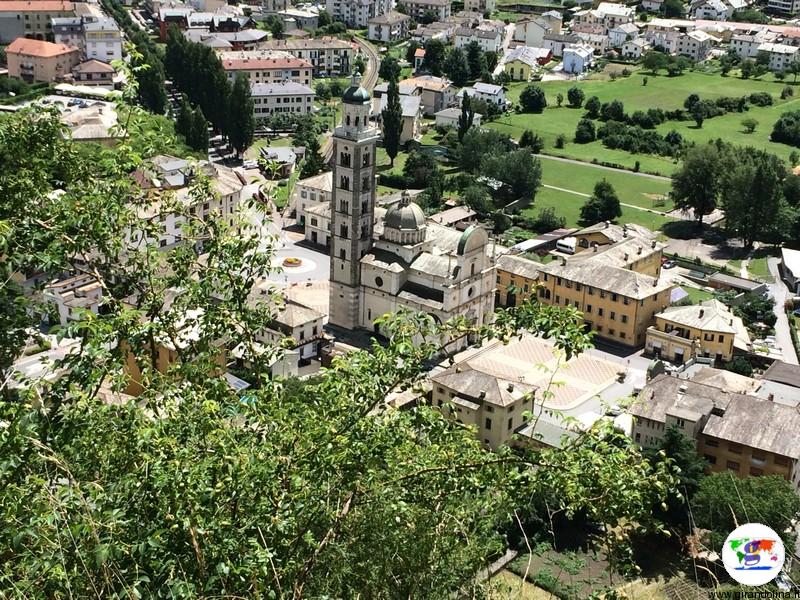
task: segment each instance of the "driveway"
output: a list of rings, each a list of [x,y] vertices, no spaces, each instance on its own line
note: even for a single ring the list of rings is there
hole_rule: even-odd
[[[790,297],[790,292],[780,277],[779,268],[779,258],[768,258],[768,267],[775,280],[774,283],[769,284],[770,294],[774,300],[775,306],[774,310],[777,317],[777,321],[775,327],[775,333],[776,341],[782,352],[784,362],[795,365],[799,364],[791,338],[789,321],[784,309],[785,300]]]

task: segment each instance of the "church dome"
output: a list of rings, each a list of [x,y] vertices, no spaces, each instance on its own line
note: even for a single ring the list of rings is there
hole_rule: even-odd
[[[409,201],[407,196],[404,195],[403,199],[396,205],[387,211],[384,222],[385,227],[400,230],[417,230],[423,227],[426,221],[425,216],[421,208],[416,204]]]
[[[368,104],[371,100],[371,93],[361,86],[360,83],[361,77],[357,72],[353,74],[350,87],[345,90],[342,99],[345,104]]]

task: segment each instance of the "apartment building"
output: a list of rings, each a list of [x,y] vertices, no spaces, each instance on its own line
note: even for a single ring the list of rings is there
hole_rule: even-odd
[[[404,144],[409,141],[418,139],[422,136],[421,129],[422,112],[421,103],[421,97],[414,95],[401,95],[399,98],[401,106],[401,122],[400,143]],[[373,118],[383,127],[382,114],[388,105],[388,96],[385,94],[379,98],[375,98],[373,102]]]
[[[258,84],[279,83],[285,81],[290,81],[307,86],[312,83],[313,66],[307,60],[294,57],[285,53],[273,53],[268,51],[254,50],[244,51],[224,52],[220,53],[220,59],[229,81],[233,82],[240,71],[249,77],[251,84]]]
[[[39,40],[53,41],[52,19],[76,17],[75,6],[73,2],[62,0],[2,0],[0,4],[0,44],[8,44],[17,38],[24,37]]]
[[[383,15],[392,10],[394,4],[393,0],[326,0],[326,10],[330,14],[334,21],[340,21],[352,28],[366,28],[370,19]]]
[[[495,10],[496,6],[496,0],[465,0],[464,5],[464,9],[465,11],[481,13],[491,12]]]
[[[501,32],[496,30],[473,29],[461,27],[455,31],[455,48],[464,48],[474,42],[476,42],[484,52],[488,51],[497,52],[502,48],[503,36]]]
[[[763,43],[757,47],[757,53],[765,53],[769,58],[768,68],[774,72],[784,72],[790,65],[798,60],[800,49],[796,46],[778,43]]]
[[[112,66],[105,62],[97,60],[88,60],[76,66],[72,71],[73,79],[75,83],[79,85],[96,86],[102,86],[108,88],[113,88],[115,71]]]
[[[333,37],[322,37],[324,38],[280,40],[271,40],[260,45],[260,49],[274,51],[282,51],[287,52],[299,59],[305,60],[313,66],[313,76],[350,75],[355,54],[354,46],[347,42]]]
[[[9,76],[19,78],[27,82],[53,82],[63,80],[80,61],[80,50],[75,47],[27,38],[17,38],[6,48],[6,52]]]
[[[496,306],[512,307],[520,305],[536,296],[536,288],[539,275],[539,263],[519,255],[505,254],[497,258],[497,280],[495,302]]]
[[[766,9],[788,15],[793,15],[796,13],[800,12],[800,0],[768,0]]]
[[[726,362],[731,361],[736,352],[747,353],[752,342],[741,318],[734,315],[727,306],[716,300],[712,299],[702,302],[698,305],[670,307],[655,315],[655,324],[647,329],[646,351],[655,356],[681,364],[688,360],[700,356]]]
[[[398,5],[403,7],[405,14],[409,15],[414,19],[418,21],[428,12],[435,14],[437,21],[444,21],[452,15],[451,0],[399,0]]]
[[[98,315],[102,301],[102,284],[95,277],[85,274],[81,274],[53,281],[45,286],[42,293],[43,300],[54,308],[54,314],[50,320],[64,326],[70,322],[83,319],[86,311]]]
[[[800,425],[800,412],[794,407],[730,390],[738,386],[726,383],[731,378],[741,377],[722,371],[717,383],[710,384],[694,380],[706,371],[716,371],[706,368],[691,379],[682,379],[665,374],[658,375],[646,385],[629,411],[633,418],[632,434],[634,441],[644,448],[655,448],[659,446],[667,429],[673,427],[697,444],[698,453],[706,459],[709,471],[720,472],[728,471],[740,477],[768,475],[780,475],[797,487],[800,479],[800,439],[796,434]]]
[[[387,13],[373,17],[368,20],[368,40],[389,43],[407,38],[409,34],[409,28],[412,21],[411,17],[396,11],[389,11]]]
[[[278,83],[257,83],[251,84],[251,94],[254,104],[254,115],[257,119],[268,117],[274,114],[279,113],[308,114],[312,112],[315,93],[311,88],[305,85],[290,81],[286,81]]]
[[[677,37],[675,50],[677,54],[689,57],[696,62],[700,62],[706,60],[709,56],[714,38],[703,31],[697,30],[681,34]]]
[[[456,96],[456,102],[460,105],[465,94],[471,98],[482,100],[497,107],[501,110],[505,110],[508,103],[506,96],[507,89],[502,86],[480,82],[476,82],[473,86],[463,88]]]
[[[730,48],[742,59],[754,58],[758,55],[759,46],[766,43],[775,43],[779,37],[777,33],[766,30],[760,30],[753,33],[734,34],[730,40]]]
[[[84,17],[83,24],[83,49],[86,60],[94,59],[109,63],[113,60],[122,60],[122,34],[118,25],[114,19],[105,16],[100,18],[90,17]]]
[[[304,179],[298,180],[295,184],[292,195],[292,205],[296,213],[298,223],[302,226],[306,224],[306,219],[305,214],[307,209],[321,205],[330,205],[333,175],[331,171],[327,171],[318,175]]]

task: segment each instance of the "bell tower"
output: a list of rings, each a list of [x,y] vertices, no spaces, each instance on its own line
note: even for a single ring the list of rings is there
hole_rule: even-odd
[[[371,94],[360,85],[360,76],[356,73],[343,96],[343,120],[333,133],[333,188],[331,198],[331,242],[329,323],[348,329],[356,329],[360,306],[360,260],[372,247],[374,212],[376,194],[375,185],[375,169],[376,145],[379,138],[379,129],[370,123],[371,103]]]

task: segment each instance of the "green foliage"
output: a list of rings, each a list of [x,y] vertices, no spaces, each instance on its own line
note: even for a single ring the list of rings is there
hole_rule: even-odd
[[[586,102],[585,107],[587,112],[586,117],[590,119],[595,119],[599,118],[601,106],[600,99],[596,96],[591,96]]]
[[[716,145],[707,144],[689,148],[684,155],[680,168],[673,174],[671,195],[676,207],[686,210],[693,210],[700,227],[704,216],[711,213],[716,207],[721,189],[722,161],[720,151]]]
[[[581,208],[581,221],[586,224],[592,224],[605,221],[614,221],[622,215],[622,212],[619,199],[612,185],[604,179],[595,184],[594,191],[592,195]]]
[[[466,58],[468,66],[470,79],[476,79],[481,76],[481,73],[489,70],[487,59],[482,49],[476,40],[472,40],[466,47]],[[496,63],[496,54],[494,59]]]
[[[461,113],[458,120],[457,126],[458,140],[461,141],[468,130],[473,126],[475,111],[472,106],[471,98],[468,93],[463,93],[462,100]]]
[[[409,154],[403,167],[403,173],[409,182],[409,186],[418,189],[426,188],[441,180],[442,176],[435,158],[429,153],[418,150],[414,150]]]
[[[702,480],[691,504],[694,518],[699,527],[711,530],[711,543],[714,550],[719,551],[728,534],[741,524],[749,522],[758,522],[770,527],[781,536],[787,548],[793,548],[796,535],[791,523],[800,516],[800,500],[790,482],[777,475],[750,477],[741,479],[729,472],[711,473]]]
[[[522,148],[529,148],[533,154],[540,154],[544,148],[544,140],[537,134],[527,128],[522,134],[519,141],[519,146]]]
[[[512,144],[507,136],[495,130],[482,130],[478,128],[471,128],[464,133],[459,151],[459,163],[463,171],[470,173],[478,173],[483,159],[488,155],[503,153],[512,149]]]
[[[580,120],[576,128],[574,139],[575,143],[588,143],[594,141],[596,138],[596,133],[593,121],[585,118]]]
[[[571,86],[567,92],[567,95],[569,106],[573,108],[580,108],[582,105],[584,100],[585,94],[581,88],[577,86]]]
[[[458,87],[465,86],[470,76],[470,72],[467,62],[467,57],[463,49],[454,47],[447,51],[443,67],[444,74],[452,80],[453,84]]]
[[[401,69],[398,59],[391,55],[385,55],[381,60],[379,70],[379,77],[385,81],[398,81],[401,73]]]
[[[425,43],[425,56],[422,65],[422,67],[433,75],[438,76],[442,75],[442,70],[445,58],[445,45],[441,40],[435,39],[431,39]]]
[[[479,185],[471,185],[465,189],[462,195],[462,200],[465,205],[469,207],[481,216],[485,216],[489,214],[493,208],[492,200],[485,188]]]
[[[756,129],[758,125],[758,121],[753,118],[746,118],[741,121],[742,126],[746,133],[753,133]]]
[[[774,125],[771,136],[772,141],[791,145],[796,147],[800,147],[800,111],[787,111],[781,115]]]
[[[738,356],[728,363],[724,364],[723,368],[734,373],[747,377],[751,377],[754,371],[752,364],[744,357]]]
[[[244,73],[237,73],[228,103],[229,111],[226,122],[228,135],[231,145],[241,155],[252,143],[255,129],[254,104],[251,94],[249,79]]]
[[[541,113],[546,108],[547,103],[544,91],[540,86],[533,84],[528,84],[523,90],[520,95],[520,104],[523,112],[532,113]]]
[[[399,151],[403,125],[402,114],[402,108],[400,100],[397,78],[389,79],[387,94],[387,103],[386,107],[381,114],[381,119],[383,134],[383,144],[393,167],[395,158]]]
[[[670,58],[665,54],[656,50],[647,51],[642,58],[642,64],[644,68],[656,75],[659,71],[666,68]]]
[[[354,71],[362,75],[363,75],[366,70],[367,65],[366,60],[363,55],[360,54],[356,56],[353,62],[353,67]]]
[[[413,66],[414,64],[416,50],[420,48],[420,45],[416,41],[412,40],[408,42],[406,50],[405,58],[406,62]]]
[[[504,154],[490,154],[485,156],[481,163],[481,173],[506,184],[510,189],[514,199],[523,198],[532,200],[541,184],[541,167],[539,159],[534,157],[528,148],[521,148]]]

